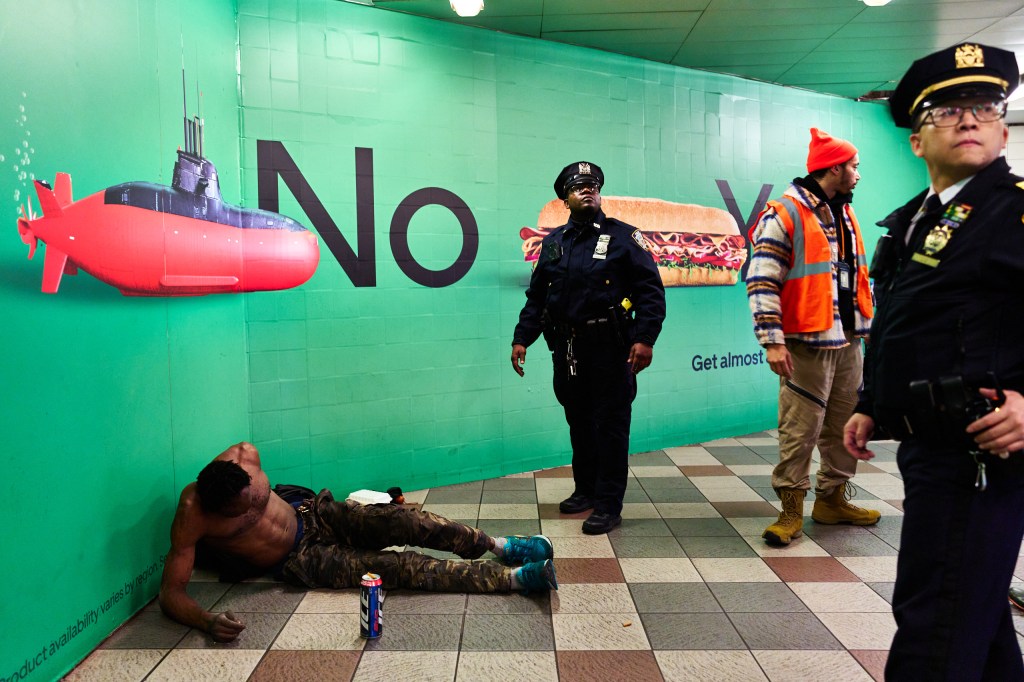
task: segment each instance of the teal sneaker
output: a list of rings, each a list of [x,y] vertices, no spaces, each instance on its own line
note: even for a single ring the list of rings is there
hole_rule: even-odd
[[[506,565],[516,565],[553,559],[553,546],[549,539],[541,534],[530,537],[520,536],[507,536],[500,560]]]
[[[1009,587],[1008,597],[1010,604],[1019,609],[1024,610],[1024,588],[1019,586]]]
[[[527,563],[516,571],[521,593],[526,595],[532,592],[538,592],[558,589],[557,581],[554,564],[551,558],[543,561]]]

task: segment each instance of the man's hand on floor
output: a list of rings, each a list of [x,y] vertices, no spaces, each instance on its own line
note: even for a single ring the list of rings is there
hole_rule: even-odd
[[[245,629],[245,625],[230,611],[222,613],[215,614],[207,630],[216,642],[229,642],[234,640]]]

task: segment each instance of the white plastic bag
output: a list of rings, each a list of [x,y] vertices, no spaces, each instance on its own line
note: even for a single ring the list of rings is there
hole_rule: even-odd
[[[349,494],[347,500],[362,504],[392,503],[392,498],[388,493],[375,491],[366,489],[360,489]]]

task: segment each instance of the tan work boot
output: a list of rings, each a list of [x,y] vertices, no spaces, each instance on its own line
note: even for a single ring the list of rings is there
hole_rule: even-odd
[[[803,506],[806,490],[798,489],[779,488],[775,490],[782,503],[782,510],[777,521],[767,527],[761,536],[770,544],[788,545],[793,539],[802,535],[803,513]]]
[[[856,489],[850,482],[844,482],[826,493],[817,494],[812,511],[812,518],[815,522],[825,524],[835,524],[846,523],[863,526],[876,524],[880,518],[880,513],[875,510],[869,510],[858,507],[849,503],[848,500],[854,498]]]

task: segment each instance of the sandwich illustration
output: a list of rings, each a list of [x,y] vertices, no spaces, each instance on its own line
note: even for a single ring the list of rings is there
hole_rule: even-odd
[[[747,257],[746,243],[732,215],[725,210],[697,205],[676,203],[652,198],[604,196],[602,200],[602,209],[607,215],[637,227],[645,238],[666,287],[732,285],[737,283],[740,271]],[[519,231],[523,242],[524,261],[533,262],[540,256],[542,238],[568,221],[569,213],[563,201],[556,199],[547,203],[540,212],[536,228],[524,227]]]

